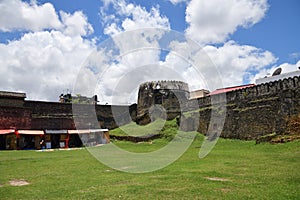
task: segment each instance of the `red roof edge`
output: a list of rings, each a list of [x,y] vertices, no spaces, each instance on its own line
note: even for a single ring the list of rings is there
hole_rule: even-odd
[[[255,84],[246,84],[248,85],[243,85],[230,87],[222,88],[217,89],[210,93],[208,94],[210,95],[214,95],[228,92],[232,91],[246,88],[255,86]]]

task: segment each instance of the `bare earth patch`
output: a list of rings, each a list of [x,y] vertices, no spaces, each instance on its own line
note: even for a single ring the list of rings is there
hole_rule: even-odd
[[[12,186],[22,186],[27,185],[30,183],[26,181],[21,179],[19,180],[16,179],[14,180],[9,181],[9,184]]]
[[[231,180],[223,178],[215,177],[205,177],[206,179],[214,181],[229,181]]]

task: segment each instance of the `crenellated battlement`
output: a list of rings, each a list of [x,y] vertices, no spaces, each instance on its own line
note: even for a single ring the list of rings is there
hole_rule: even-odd
[[[150,89],[161,89],[178,90],[189,91],[189,87],[188,84],[182,81],[170,80],[163,80],[161,81],[152,81],[146,82],[141,84],[139,88],[141,89],[139,90]]]
[[[226,101],[228,103],[232,102],[247,101],[252,101],[256,99],[264,98],[264,97],[280,95],[283,91],[288,90],[299,90],[300,88],[300,79],[299,75],[294,77],[286,78],[285,79],[257,85],[254,85],[254,86],[241,89],[234,90],[226,93],[224,93],[213,95],[214,101],[215,102],[224,102]],[[207,97],[198,98],[197,100],[200,107],[206,106],[211,104],[211,96],[205,96]],[[195,109],[194,108],[190,102],[186,105],[186,109],[191,110]]]
[[[227,98],[227,101],[233,101],[237,99],[258,98],[256,97],[268,96],[273,94],[277,94],[283,91],[284,90],[292,90],[300,87],[300,77],[296,76],[295,77],[285,78],[286,79],[271,82],[265,83],[242,89],[229,92],[226,94]]]
[[[138,96],[137,113],[137,123],[142,124],[146,124],[151,122],[149,113],[152,106],[156,105],[160,105],[162,107],[166,110],[166,114],[168,119],[172,119],[179,115],[181,111],[180,109],[183,104],[188,101],[189,97],[189,88],[187,83],[180,81],[169,81],[163,80],[165,81],[153,81],[144,83],[140,85],[139,90]]]

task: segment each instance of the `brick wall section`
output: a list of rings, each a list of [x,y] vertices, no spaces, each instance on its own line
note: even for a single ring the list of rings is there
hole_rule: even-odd
[[[17,128],[20,129],[29,129],[31,126],[31,110],[29,109],[24,108],[24,100],[26,96],[26,94],[25,93],[21,93],[7,92],[1,91],[0,94],[0,128],[3,129]]]
[[[8,129],[12,128],[21,129],[30,129],[31,127],[31,110],[29,109],[24,108],[20,107],[10,107],[0,106],[0,129]]]
[[[70,104],[57,103],[51,102],[29,101],[25,101],[24,106],[24,107],[29,109],[32,111],[31,118],[31,129],[39,129],[37,130],[44,129],[73,129],[75,128],[72,116],[72,105]]]
[[[14,128],[19,129],[35,129],[39,130],[50,129],[76,129],[76,124],[80,129],[87,128],[105,128],[112,129],[130,122],[136,118],[136,104],[129,106],[94,105],[81,104],[76,106],[78,111],[74,115],[72,104],[53,102],[31,101],[26,101],[7,97],[0,99],[0,129]],[[75,125],[74,119],[76,119],[76,123]]]

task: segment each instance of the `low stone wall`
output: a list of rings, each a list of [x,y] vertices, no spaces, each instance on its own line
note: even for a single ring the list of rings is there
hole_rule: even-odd
[[[138,143],[139,142],[145,142],[160,138],[163,136],[160,134],[151,134],[153,135],[148,135],[137,137],[139,136],[120,136],[110,135],[110,139],[118,140],[122,140],[127,141]]]

